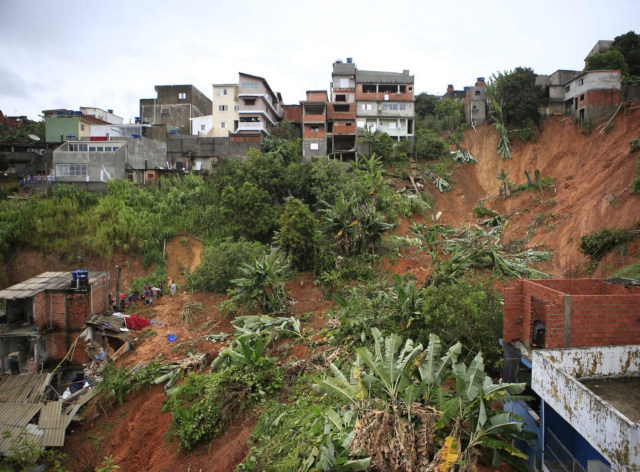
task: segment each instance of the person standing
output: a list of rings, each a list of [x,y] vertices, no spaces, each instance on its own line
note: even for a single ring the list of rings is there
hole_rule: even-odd
[[[177,293],[177,286],[175,282],[176,281],[173,281],[171,287],[171,295],[173,298],[173,295]]]

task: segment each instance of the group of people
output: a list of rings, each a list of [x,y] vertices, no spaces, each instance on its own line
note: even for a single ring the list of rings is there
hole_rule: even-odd
[[[19,178],[18,182],[20,187],[25,185],[37,183],[42,184],[53,181],[53,175],[48,175],[38,174],[34,176],[30,175],[24,176],[19,174]]]
[[[134,291],[128,295],[123,292],[119,297],[119,304],[117,297],[110,294],[109,297],[113,311],[123,311],[130,307],[134,302],[141,302],[145,304],[152,304],[154,300],[162,297],[163,293],[163,284],[162,280],[158,280],[158,287],[147,284],[143,286],[142,294],[138,291]],[[167,280],[171,297],[177,292],[177,285],[171,277],[168,277]]]

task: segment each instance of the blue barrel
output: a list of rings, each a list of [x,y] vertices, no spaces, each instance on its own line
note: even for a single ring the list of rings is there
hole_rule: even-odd
[[[72,277],[74,281],[87,281],[89,272],[88,270],[74,270],[76,271],[72,271]]]

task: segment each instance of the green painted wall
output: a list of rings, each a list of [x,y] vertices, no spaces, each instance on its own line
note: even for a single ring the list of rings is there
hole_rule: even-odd
[[[61,135],[63,136],[63,140],[67,140],[66,136],[75,136],[79,138],[79,116],[54,115],[45,118],[46,136],[46,142],[61,142]]]

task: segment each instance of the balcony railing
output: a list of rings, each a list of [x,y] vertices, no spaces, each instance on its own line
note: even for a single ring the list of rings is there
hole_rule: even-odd
[[[545,458],[544,463],[550,472],[587,472],[584,468],[574,457],[566,447],[548,427],[545,436]]]
[[[238,127],[238,131],[247,130],[255,131],[256,130],[266,129],[263,122],[240,122]]]

